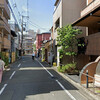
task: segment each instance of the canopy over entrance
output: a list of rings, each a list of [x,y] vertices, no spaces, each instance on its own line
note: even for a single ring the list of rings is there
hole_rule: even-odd
[[[100,27],[100,7],[99,7],[95,9],[86,15],[80,18],[76,21],[73,23],[71,24],[74,26],[81,26],[88,27],[92,25],[93,24],[94,26],[95,24],[97,28],[97,26]]]

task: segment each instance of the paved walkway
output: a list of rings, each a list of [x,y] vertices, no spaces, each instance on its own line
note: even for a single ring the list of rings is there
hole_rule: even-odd
[[[80,76],[78,75],[73,75],[65,74],[65,75],[77,83],[80,83]]]

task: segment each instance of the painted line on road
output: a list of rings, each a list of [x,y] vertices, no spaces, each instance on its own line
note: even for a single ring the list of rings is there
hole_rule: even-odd
[[[72,100],[76,100],[69,92],[69,91],[65,89],[65,88],[57,79],[56,81],[60,86],[67,94]]]
[[[66,90],[64,86],[57,80],[56,81],[59,85],[65,92],[66,94],[67,92],[67,95],[73,100],[77,100],[68,92],[70,91]],[[36,59],[39,63],[48,73],[51,77],[54,77],[54,75],[49,72],[40,62]]]
[[[0,96],[2,94],[7,85],[6,83],[0,91]]]
[[[16,72],[15,70],[10,77],[9,79],[13,79],[12,78]]]
[[[40,62],[36,59],[39,63],[47,72],[51,77],[54,77],[54,75],[49,72]]]
[[[21,66],[21,62],[18,66],[19,68]]]

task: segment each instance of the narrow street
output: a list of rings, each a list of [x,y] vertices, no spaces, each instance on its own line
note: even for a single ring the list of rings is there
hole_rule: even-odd
[[[4,72],[2,84],[1,82],[0,87],[0,100],[94,100],[89,96],[84,92],[85,91],[80,90],[76,87],[75,87],[70,83],[64,79],[53,70],[52,68],[48,67],[48,65],[43,65],[36,59],[33,61],[31,58],[31,56],[25,56],[20,60],[18,61],[13,64],[12,63],[11,69],[10,71]]]

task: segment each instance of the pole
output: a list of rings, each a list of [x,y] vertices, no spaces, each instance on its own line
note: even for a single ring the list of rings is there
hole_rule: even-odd
[[[21,46],[21,56],[23,56],[23,15],[22,17],[22,35]]]
[[[88,70],[86,70],[86,88],[88,88]]]

